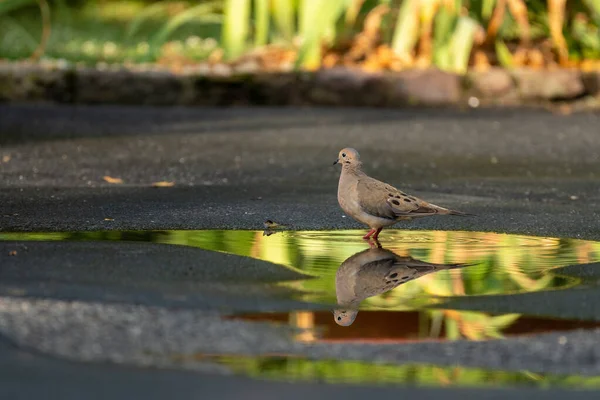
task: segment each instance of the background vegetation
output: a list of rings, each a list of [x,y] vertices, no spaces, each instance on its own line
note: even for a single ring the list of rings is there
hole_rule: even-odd
[[[585,69],[600,68],[600,0],[402,0],[212,0],[188,1],[98,0],[0,0],[0,59],[57,59],[69,62],[161,63],[176,68],[201,61],[218,62],[240,62],[251,59],[253,68],[285,70],[293,68],[311,69],[339,65],[357,66],[367,70],[400,70],[408,68],[435,66],[442,69],[462,73],[470,66],[480,68],[498,64],[508,68],[526,65],[534,68],[578,66]]]

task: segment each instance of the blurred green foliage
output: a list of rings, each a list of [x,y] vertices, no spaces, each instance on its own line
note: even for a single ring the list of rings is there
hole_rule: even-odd
[[[297,51],[296,67],[312,69],[322,66],[324,50],[369,33],[367,23],[374,14],[382,11],[376,41],[390,47],[397,58],[403,62],[402,67],[434,65],[442,69],[462,73],[478,58],[473,55],[477,48],[493,53],[497,63],[509,67],[536,62],[538,52],[529,56],[533,61],[524,60],[519,51],[510,51],[506,44],[519,43],[525,50],[546,40],[554,50],[563,66],[582,59],[600,59],[600,3],[596,0],[575,0],[567,2],[555,0],[267,0],[143,1],[139,0],[2,0],[0,4],[0,59],[25,59],[33,56],[87,63],[108,62],[153,62],[165,57],[180,56],[192,61],[206,60],[214,53],[227,60],[233,60],[253,50],[270,44]]]

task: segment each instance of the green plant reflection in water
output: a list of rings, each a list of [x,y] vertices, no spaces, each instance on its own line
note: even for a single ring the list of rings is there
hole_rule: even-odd
[[[502,336],[502,331],[513,323],[520,316],[515,314],[492,316],[485,313],[447,310],[426,310],[427,306],[435,303],[438,297],[464,295],[488,295],[557,289],[578,283],[576,279],[556,276],[548,272],[557,267],[600,260],[600,243],[571,239],[548,238],[476,232],[412,231],[391,231],[382,245],[399,256],[412,257],[423,262],[442,264],[462,263],[473,265],[466,269],[437,272],[406,283],[390,291],[370,297],[361,302],[360,310],[420,311],[422,337],[438,337],[441,329],[445,329],[446,338],[452,340],[461,338],[478,339]],[[296,268],[319,278],[285,284],[305,292],[303,300],[336,303],[335,275],[340,265],[349,257],[364,250],[367,245],[360,238],[360,231],[307,232],[284,232],[266,236],[262,232],[206,231],[188,236],[186,243],[208,249],[244,255]],[[182,243],[181,238],[165,242]]]
[[[577,278],[561,277],[551,273],[552,268],[600,261],[600,243],[590,241],[477,232],[443,231],[412,231],[390,230],[381,241],[383,247],[401,257],[412,257],[423,262],[442,264],[464,263],[473,265],[467,268],[441,271],[413,280],[385,293],[370,297],[361,302],[360,310],[421,311],[425,335],[434,336],[444,326],[447,339],[497,337],[519,316],[509,315],[491,317],[485,313],[461,312],[450,310],[426,310],[427,306],[446,296],[491,295],[557,289],[576,284]],[[336,303],[335,274],[340,265],[351,256],[364,250],[368,246],[361,238],[361,231],[286,231],[266,236],[263,231],[206,230],[202,231],[83,232],[42,234],[0,234],[0,240],[102,240],[141,241],[190,246],[247,256],[275,263],[313,275],[316,279],[281,283],[302,292],[302,300]]]
[[[351,361],[315,361],[303,359],[282,357],[218,357],[216,361],[230,367],[234,372],[267,379],[293,381],[315,381],[331,383],[374,384],[399,384],[414,386],[436,386],[487,387],[528,386],[543,388],[561,386],[593,389],[600,387],[600,377],[585,377],[535,374],[526,371],[512,372],[459,367],[441,367],[429,365],[385,365]]]

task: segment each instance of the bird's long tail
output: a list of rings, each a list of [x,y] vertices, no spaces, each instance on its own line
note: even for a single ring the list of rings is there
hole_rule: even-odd
[[[448,215],[465,216],[475,216],[475,214],[467,213],[455,210],[453,210],[438,206],[434,206],[438,214]]]
[[[448,215],[466,216],[475,216],[475,214],[462,212],[460,211],[452,210],[448,210]]]

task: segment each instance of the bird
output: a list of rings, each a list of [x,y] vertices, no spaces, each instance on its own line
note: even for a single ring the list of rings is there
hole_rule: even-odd
[[[343,211],[357,221],[368,226],[371,230],[362,238],[368,240],[372,235],[376,240],[382,229],[403,220],[410,220],[440,214],[466,216],[470,214],[438,206],[408,194],[390,185],[369,176],[364,172],[358,151],[352,148],[344,148],[339,152],[337,160],[332,165],[342,164],[337,193],[338,202]]]
[[[356,318],[360,303],[367,298],[387,292],[405,283],[431,273],[443,270],[464,267],[474,264],[434,264],[408,257],[399,256],[392,251],[382,248],[378,242],[378,246],[367,249],[352,255],[342,263],[336,272],[335,284],[337,301],[337,307],[333,312],[335,322],[341,326],[350,326]]]
[[[283,225],[273,221],[273,220],[268,219],[264,221],[263,225],[264,227],[263,236],[269,236],[275,233],[279,232],[288,228],[286,225]]]

